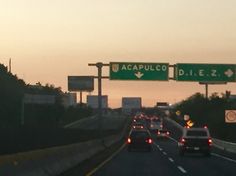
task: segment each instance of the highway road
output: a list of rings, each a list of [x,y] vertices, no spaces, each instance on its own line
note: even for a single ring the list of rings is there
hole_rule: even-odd
[[[154,135],[153,137],[154,141],[152,146],[153,150],[152,152],[140,151],[136,151],[128,152],[125,143],[121,148],[108,158],[99,162],[99,164],[88,169],[86,176],[143,176],[152,176],[156,175],[173,176],[200,176],[198,175],[207,176],[236,176],[236,154],[232,154],[223,152],[213,148],[212,156],[210,157],[203,156],[202,154],[196,154],[186,153],[183,157],[178,155],[177,141],[180,135],[180,131],[170,123],[164,125],[171,130],[171,137],[165,140],[161,139],[157,139]],[[69,176],[81,175],[79,168],[76,172],[73,173]]]
[[[231,176],[235,175],[236,171],[236,160],[231,161],[214,154],[210,157],[205,157],[200,154],[187,154],[183,157],[179,157],[177,150],[177,143],[173,140],[155,140],[153,147],[153,151],[149,153],[149,152],[138,151],[134,152],[128,152],[125,146],[116,156],[115,156],[109,161],[95,172],[94,175],[91,171],[91,175],[98,176],[104,176],[108,175],[117,176],[123,175],[134,176],[151,176],[155,175],[176,176],[186,175],[191,176],[207,175],[212,176]]]
[[[94,176],[124,176],[151,176],[155,175],[176,176],[181,176],[185,175],[190,176],[200,176],[198,175],[207,176],[236,176],[236,156],[232,154],[229,157],[217,152],[214,148],[211,157],[204,156],[201,154],[193,154],[189,153],[182,157],[178,155],[177,140],[179,135],[179,131],[174,127],[170,124],[164,124],[169,128],[172,133],[172,137],[166,140],[158,139],[154,136],[153,151],[151,152],[140,151],[128,152],[125,144],[121,147],[119,151],[95,168],[91,169],[87,176],[93,175]]]

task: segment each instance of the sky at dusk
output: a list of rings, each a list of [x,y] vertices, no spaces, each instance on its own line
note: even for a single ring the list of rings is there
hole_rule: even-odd
[[[62,87],[62,91],[67,91],[67,75],[93,75],[97,73],[95,67],[89,67],[87,63],[105,62],[161,62],[173,64],[180,63],[217,63],[236,64],[236,0],[230,0],[131,0],[34,0],[0,0],[0,63],[8,65],[8,59],[12,57],[12,72],[28,83],[33,84],[37,82],[54,84],[55,86]],[[177,102],[197,92],[204,93],[204,87],[196,83],[169,81],[170,82],[146,81],[139,82],[131,81],[115,81],[103,80],[103,94],[109,95],[109,106],[114,107],[121,106],[121,96],[139,96],[143,98],[143,106],[154,106],[157,101]],[[229,90],[236,95],[236,83],[230,83],[226,85],[215,85],[209,87],[210,93],[217,92],[221,93]],[[105,76],[109,74],[107,66],[103,71]],[[97,88],[92,94],[97,94]]]

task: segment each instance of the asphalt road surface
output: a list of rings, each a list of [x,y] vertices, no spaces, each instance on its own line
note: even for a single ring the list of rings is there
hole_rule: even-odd
[[[177,141],[179,137],[180,132],[171,124],[164,124],[171,130],[171,138],[164,140],[158,139],[153,135],[153,152],[140,151],[136,151],[128,152],[125,144],[115,153],[106,160],[105,161],[101,161],[99,165],[90,169],[90,170],[87,174],[87,176],[130,176],[154,176],[158,175],[169,176],[236,176],[236,154],[226,154],[213,148],[212,157],[207,157],[201,154],[194,154],[188,153],[183,156],[179,156],[178,151],[177,145]]]
[[[225,158],[220,155],[213,153],[211,157],[206,157],[201,154],[187,154],[183,157],[179,156],[177,149],[177,144],[174,139],[167,140],[155,140],[152,152],[138,151],[132,152],[128,152],[125,146],[120,152],[104,165],[100,168],[92,175],[97,176],[106,176],[110,175],[115,176],[125,175],[130,176],[151,176],[155,175],[176,176],[188,175],[189,176],[200,176],[198,175],[207,176],[235,176],[236,172],[236,160],[232,160]]]
[[[212,157],[207,157],[201,154],[194,153],[196,154],[187,153],[182,157],[178,155],[177,141],[179,137],[180,132],[176,128],[170,124],[165,124],[170,130],[172,134],[170,138],[165,140],[161,139],[157,139],[154,134],[153,137],[154,141],[153,146],[153,151],[151,152],[140,151],[130,152],[127,151],[127,147],[125,146],[116,154],[96,168],[92,170],[88,175],[101,176],[110,176],[108,175],[117,176],[151,176],[155,175],[174,176],[181,176],[185,175],[192,176],[236,176],[236,157],[232,153],[231,158],[220,153],[217,153],[213,148]]]

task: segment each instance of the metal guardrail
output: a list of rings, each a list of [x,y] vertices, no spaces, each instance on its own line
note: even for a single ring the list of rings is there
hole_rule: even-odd
[[[228,142],[213,138],[213,145],[218,148],[222,150],[228,151],[229,152],[236,153],[236,143],[234,143]]]
[[[234,153],[236,153],[236,143],[233,143],[221,140],[215,138],[211,139],[213,140],[213,146],[219,149]],[[180,124],[173,120],[169,118],[166,118],[166,120],[167,120],[173,124],[178,128],[181,130],[184,128],[180,125]]]

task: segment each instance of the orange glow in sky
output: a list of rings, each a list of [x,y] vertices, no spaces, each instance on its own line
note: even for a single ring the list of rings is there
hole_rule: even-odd
[[[95,67],[89,67],[88,63],[102,62],[106,63],[123,61],[130,62],[167,62],[171,64],[180,63],[223,63],[236,64],[236,0],[230,0],[225,1],[219,0],[106,0],[20,0],[1,0],[0,13],[0,63],[7,65],[8,59],[12,57],[12,72],[29,83],[34,84],[39,81],[44,84],[49,83],[59,86],[67,92],[67,75],[93,75],[97,73]],[[153,106],[158,101],[177,102],[196,92],[204,93],[204,87],[196,83],[177,82],[173,81],[165,82],[143,82],[113,81],[103,80],[103,94],[109,95],[109,106],[118,107],[121,103],[121,96],[142,96],[144,106]],[[210,93],[230,91],[236,95],[235,82],[225,85],[209,86]],[[104,68],[104,75],[108,75],[108,68]],[[96,90],[91,94],[97,94]]]

